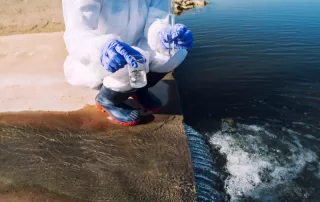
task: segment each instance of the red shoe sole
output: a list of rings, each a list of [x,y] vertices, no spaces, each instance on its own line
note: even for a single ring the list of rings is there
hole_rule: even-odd
[[[112,121],[118,124],[126,126],[133,126],[138,124],[140,120],[131,122],[122,122],[117,120],[106,110],[100,105],[98,104],[96,104],[97,108],[101,110],[102,112],[106,113],[111,117]]]
[[[160,108],[150,108],[143,105],[137,97],[135,94],[134,96],[132,96],[134,99],[138,101],[140,105],[144,107],[146,109],[152,112],[152,113],[156,113],[160,111],[161,110],[161,106]]]

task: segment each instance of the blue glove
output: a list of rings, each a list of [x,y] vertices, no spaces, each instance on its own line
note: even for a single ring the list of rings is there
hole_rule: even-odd
[[[122,68],[127,64],[133,65],[131,66],[137,69],[138,65],[136,60],[141,60],[142,58],[142,63],[146,63],[146,60],[142,54],[138,51],[134,49],[129,45],[125,43],[121,42],[117,40],[110,40],[105,46],[102,51],[102,54],[100,58],[100,61],[104,68],[110,72],[114,73],[115,72]]]
[[[169,43],[173,41],[175,46],[174,48],[177,49],[187,49],[192,47],[194,39],[192,33],[185,25],[181,24],[176,24],[174,28],[173,29],[170,27],[163,28],[159,33],[159,37],[163,48],[168,49],[170,48]]]

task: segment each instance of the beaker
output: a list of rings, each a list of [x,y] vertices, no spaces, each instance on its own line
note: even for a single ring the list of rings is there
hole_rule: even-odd
[[[147,78],[146,74],[147,66],[148,65],[146,59],[140,55],[138,56],[133,56],[131,57],[138,58],[140,59],[135,59],[137,63],[138,67],[136,68],[134,67],[130,64],[128,64],[129,76],[130,84],[132,88],[141,88],[147,85]]]

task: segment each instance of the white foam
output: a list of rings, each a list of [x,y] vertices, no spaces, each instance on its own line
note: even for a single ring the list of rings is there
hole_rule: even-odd
[[[301,136],[305,138],[307,138],[313,140],[320,141],[320,139],[315,137],[316,136],[314,136],[310,134],[302,134],[291,129],[290,129],[283,127],[282,126],[282,130],[288,132],[290,135]],[[307,126],[306,124],[305,126]]]
[[[319,180],[320,178],[320,161],[318,164],[318,170],[316,174],[316,176]]]
[[[309,139],[320,141],[320,139],[317,138],[310,134],[305,134],[304,136]]]
[[[290,142],[287,140],[282,140],[287,149],[289,149],[289,153],[282,154],[279,149],[272,148],[272,144],[268,146],[262,139],[263,135],[267,135],[271,140],[277,137],[260,126],[252,125],[245,125],[237,124],[238,128],[228,130],[224,125],[224,130],[213,134],[210,141],[212,145],[219,149],[221,153],[226,155],[227,161],[226,168],[230,175],[225,182],[226,190],[231,197],[231,201],[237,201],[243,197],[252,197],[256,199],[262,200],[260,192],[265,194],[269,192],[268,197],[274,198],[271,200],[276,200],[276,195],[274,195],[272,190],[277,186],[297,178],[299,173],[302,171],[306,163],[318,161],[318,157],[316,153],[307,148],[304,148],[297,137],[293,137]],[[265,183],[263,179],[268,179]],[[297,134],[291,133],[292,136]]]

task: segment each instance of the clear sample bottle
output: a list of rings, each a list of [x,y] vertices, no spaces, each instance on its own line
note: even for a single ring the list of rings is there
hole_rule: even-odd
[[[147,80],[146,73],[147,65],[148,65],[145,58],[141,58],[141,56],[139,57],[142,59],[136,59],[138,66],[137,68],[134,67],[130,64],[128,64],[129,76],[130,84],[132,88],[141,88],[147,85]],[[136,58],[138,57],[132,56]]]

